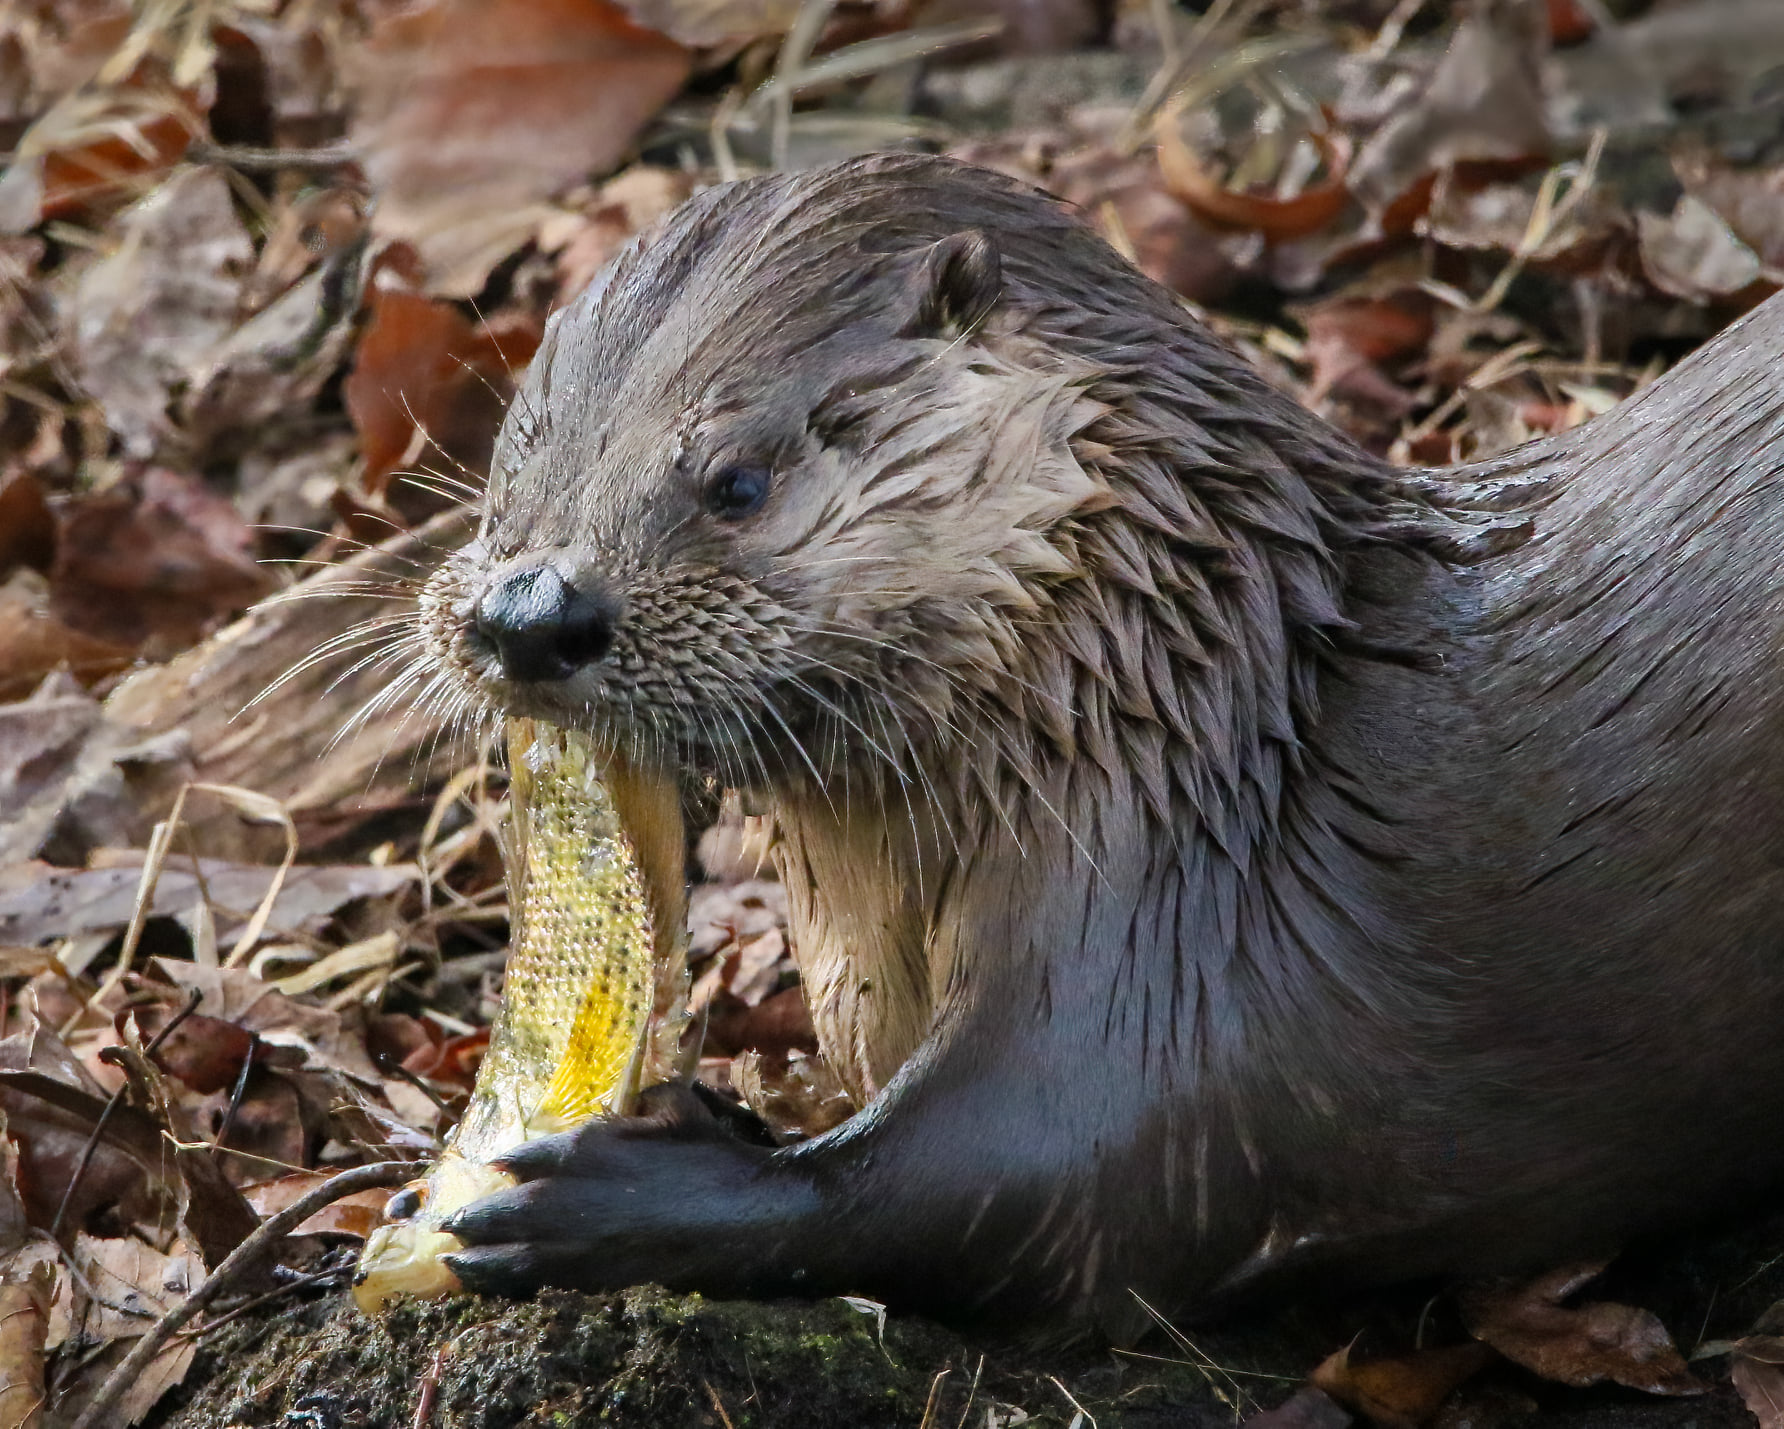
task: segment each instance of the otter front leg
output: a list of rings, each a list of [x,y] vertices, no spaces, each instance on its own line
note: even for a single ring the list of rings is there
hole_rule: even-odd
[[[637,1116],[597,1121],[577,1130],[528,1143],[502,1159],[521,1184],[475,1202],[448,1223],[467,1247],[447,1260],[464,1285],[475,1291],[519,1295],[549,1284],[597,1291],[653,1281],[679,1289],[738,1295],[786,1293],[788,1289],[762,1263],[763,1240],[788,1221],[809,1217],[817,1207],[812,1189],[770,1171],[771,1145],[753,1118],[719,1109],[710,1097],[684,1085],[666,1085],[645,1092]]]
[[[524,1184],[466,1207],[448,1226],[468,1244],[450,1263],[470,1289],[522,1294],[547,1283],[598,1292],[647,1281],[724,1296],[860,1294],[957,1322],[992,1321],[1008,1326],[1045,1320],[1124,1333],[1139,1312],[1133,1291],[1155,1306],[1179,1302],[1240,1255],[1258,1228],[1193,1226],[1194,1189],[1171,1179],[1192,1171],[1228,1179],[1234,1166],[1219,1150],[1199,1167],[1178,1137],[1195,1123],[1188,1110],[1175,1127],[1160,1123],[1158,1100],[1145,1098],[1082,1037],[991,1043],[976,1028],[956,1026],[957,1036],[932,1039],[876,1103],[844,1127],[801,1147],[773,1150],[741,1142],[685,1089],[662,1090],[647,1116],[599,1123],[519,1149],[510,1160]]]

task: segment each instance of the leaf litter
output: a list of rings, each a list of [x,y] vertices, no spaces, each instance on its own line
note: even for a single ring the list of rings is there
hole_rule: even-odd
[[[498,996],[507,917],[497,841],[505,783],[491,756],[420,709],[398,646],[407,595],[464,536],[500,416],[553,311],[571,300],[631,238],[706,183],[775,163],[800,165],[891,142],[936,146],[1049,187],[1298,398],[1398,462],[1459,462],[1589,420],[1784,283],[1784,18],[1769,0],[1435,3],[1335,0],[927,5],[841,0],[320,0],[25,0],[0,24],[0,601],[0,1195],[0,1424],[67,1424],[102,1400],[105,1377],[251,1233],[345,1168],[426,1159],[471,1087]],[[1263,1425],[1494,1423],[1528,1413],[1533,1385],[1606,1381],[1664,1395],[1701,1390],[1658,1317],[1634,1304],[1576,1301],[1582,1278],[1561,1271],[1519,1287],[1467,1290],[1415,1330],[1404,1316],[1304,1344],[1282,1379],[1239,1380],[1180,1335],[1165,1346],[1226,1415]],[[700,1074],[793,1140],[835,1126],[852,1108],[816,1049],[760,824],[725,802],[700,843],[690,942]],[[196,1327],[157,1344],[107,1422],[138,1422],[187,1376],[198,1348],[269,1297],[315,1296],[375,1218],[384,1192],[370,1186],[305,1216],[276,1250],[287,1272],[241,1277]],[[923,1414],[1120,1422],[1126,1386],[1098,1399],[1081,1379],[989,1388],[945,1369],[926,1385]],[[1763,1425],[1783,1422],[1777,1331],[1760,1316],[1745,1336],[1705,1342],[1717,1394]],[[697,1413],[731,1413],[711,1382]]]

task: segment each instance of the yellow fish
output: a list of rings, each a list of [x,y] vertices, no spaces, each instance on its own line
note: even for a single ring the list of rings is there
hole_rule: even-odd
[[[638,771],[600,751],[586,736],[541,722],[508,720],[511,825],[505,847],[512,934],[501,1005],[467,1110],[432,1169],[393,1201],[416,1211],[375,1231],[364,1246],[355,1278],[354,1299],[368,1313],[396,1295],[449,1295],[461,1287],[441,1258],[461,1245],[439,1226],[460,1206],[514,1182],[489,1159],[525,1141],[573,1127],[593,1116],[626,1112],[640,1087],[665,1078],[673,1067],[685,998],[685,847],[678,792],[672,777]]]

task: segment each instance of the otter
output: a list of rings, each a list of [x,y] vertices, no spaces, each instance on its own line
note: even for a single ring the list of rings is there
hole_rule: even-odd
[[[1039,1333],[1131,1335],[1150,1309],[1193,1316],[1297,1288],[1541,1268],[1763,1193],[1784,1173],[1784,477],[1784,306],[1773,300],[1637,397],[1585,427],[1450,474],[1395,470],[1275,390],[1050,196],[940,157],[883,155],[705,190],[629,250],[552,326],[502,433],[478,538],[436,579],[427,617],[442,668],[480,706],[596,730],[630,760],[743,789],[773,810],[796,947],[822,1049],[860,1106],[844,1125],[800,1145],[761,1146],[686,1088],[510,1155],[521,1184],[460,1211],[453,1269],[471,1289],[667,1287],[741,1297],[854,1293],[951,1320]]]

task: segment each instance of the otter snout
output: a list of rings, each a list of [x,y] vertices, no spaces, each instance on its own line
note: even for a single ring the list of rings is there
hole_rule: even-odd
[[[552,557],[529,556],[498,566],[472,607],[472,634],[494,652],[504,679],[524,683],[563,680],[583,666],[599,661],[610,648],[619,614],[619,603],[598,579],[584,574],[569,577]]]

